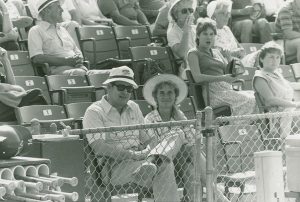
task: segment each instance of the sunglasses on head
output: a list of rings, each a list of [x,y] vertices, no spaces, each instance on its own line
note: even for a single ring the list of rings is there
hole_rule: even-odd
[[[182,14],[187,14],[189,11],[189,13],[193,13],[194,11],[194,9],[192,8],[183,8],[181,11]]]
[[[127,86],[125,85],[112,83],[113,86],[116,86],[118,91],[124,91],[126,89],[127,92],[129,93],[133,92],[133,86],[129,85],[131,86]]]

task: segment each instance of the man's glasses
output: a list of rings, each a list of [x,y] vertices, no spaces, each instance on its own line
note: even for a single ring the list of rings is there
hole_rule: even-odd
[[[189,11],[189,13],[193,13],[194,11],[194,9],[192,8],[183,8],[181,11],[182,14],[187,14]]]
[[[126,90],[128,93],[132,93],[133,91],[133,86],[127,86],[125,85],[112,83],[113,86],[116,86],[118,91],[124,91],[126,88]]]

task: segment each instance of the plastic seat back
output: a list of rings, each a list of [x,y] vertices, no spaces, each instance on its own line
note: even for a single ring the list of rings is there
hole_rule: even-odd
[[[109,58],[113,58],[118,59],[119,57],[119,53],[117,44],[114,33],[112,29],[112,27],[98,25],[100,26],[84,26],[76,29],[78,38],[80,43],[81,49],[86,60],[90,61],[90,63],[91,67],[95,67],[97,63],[98,62],[103,61]]]
[[[15,76],[34,76],[35,74],[35,72],[29,56],[29,52],[27,51],[8,51],[8,57],[10,61],[11,65],[13,71]]]
[[[117,40],[121,58],[130,58],[129,49],[129,47],[144,46],[145,46],[151,43],[150,35],[147,26],[115,26],[114,29],[115,35]]]
[[[50,96],[49,94],[47,85],[44,77],[32,76],[15,76],[16,84],[22,86],[25,90],[34,89],[32,88],[37,88],[41,89],[46,100],[49,105],[51,102]]]

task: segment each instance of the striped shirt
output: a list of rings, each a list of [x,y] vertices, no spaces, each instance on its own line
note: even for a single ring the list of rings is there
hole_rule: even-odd
[[[300,32],[300,7],[299,9],[293,1],[286,3],[280,10],[278,14],[278,16],[276,20],[276,31],[282,32],[284,30],[291,30],[295,31]]]

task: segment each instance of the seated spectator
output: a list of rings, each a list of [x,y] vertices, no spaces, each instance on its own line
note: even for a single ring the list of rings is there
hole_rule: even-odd
[[[7,83],[0,83],[0,122],[5,122],[16,121],[16,117],[14,112],[14,108],[31,105],[36,105],[41,104],[39,105],[47,104],[46,100],[42,95],[42,91],[39,89],[34,89],[26,91],[20,86],[16,85],[13,72],[8,58],[6,50],[0,47],[0,61],[4,67],[6,79]]]
[[[272,40],[271,33],[271,27],[269,23],[265,18],[264,5],[258,1],[253,1],[245,0],[240,0],[236,1],[233,1],[232,10],[232,29],[234,34],[240,42],[245,43],[253,43],[253,33],[257,37],[260,43],[264,43],[268,41]]]
[[[259,58],[261,69],[256,71],[253,80],[253,85],[254,89],[258,92],[261,97],[264,104],[269,107],[271,111],[284,111],[300,107],[300,102],[293,101],[294,96],[294,92],[293,88],[296,84],[290,82],[283,78],[281,74],[278,70],[280,65],[280,61],[283,54],[282,49],[280,46],[273,42],[271,42],[264,45],[260,51]]]
[[[167,2],[166,3],[163,7],[160,8],[160,9],[157,17],[155,23],[154,21],[153,34],[155,36],[167,36],[167,31],[169,23],[168,15],[170,8],[176,0],[171,0]],[[206,10],[207,2],[205,1],[198,1],[198,7],[197,5],[196,10],[194,13],[194,19],[196,20],[200,17],[206,17]]]
[[[300,62],[300,22],[297,20],[300,19],[300,15],[299,11],[300,7],[300,0],[291,0],[286,3],[280,10],[278,14],[278,16],[276,20],[276,29],[277,31],[282,33],[285,40],[285,46],[286,62],[289,63],[296,62]]]
[[[45,63],[49,63],[49,68],[45,74],[84,75],[87,73],[96,73],[101,70],[92,70],[88,71],[86,67],[83,64],[83,57],[81,52],[76,45],[72,38],[64,27],[60,26],[58,23],[62,22],[62,9],[58,0],[39,0],[37,3],[38,13],[42,20],[36,25],[30,29],[28,39],[29,53],[31,58],[33,62],[38,64]]]
[[[97,0],[74,0],[74,3],[78,11],[83,25],[96,25],[103,22],[110,23],[112,23],[112,19],[107,18],[103,15],[98,6]]]
[[[198,24],[196,30],[197,38],[196,42],[197,44],[197,48],[191,50],[188,54],[188,64],[191,70],[193,77],[196,82],[210,82],[209,88],[210,98],[210,103],[212,107],[217,106],[224,104],[230,105],[232,110],[232,115],[243,115],[250,114],[256,111],[256,104],[253,92],[251,91],[234,91],[231,84],[237,79],[230,74],[225,74],[225,70],[227,66],[227,61],[222,55],[218,49],[213,49],[213,46],[216,34],[216,28],[215,21],[208,18],[198,19]],[[206,92],[203,91],[203,95],[206,101]]]
[[[256,71],[253,80],[253,87],[260,97],[263,103],[271,112],[294,111],[295,109],[300,107],[300,102],[296,101],[293,101],[294,95],[294,88],[299,88],[299,83],[292,83],[283,78],[280,72],[278,71],[280,63],[281,58],[283,54],[282,48],[277,44],[273,42],[269,42],[264,45],[261,49],[259,56],[259,60],[261,69]],[[291,118],[283,118],[280,122],[282,129],[286,129],[282,133],[285,138],[291,128],[286,126],[291,126]]]
[[[208,17],[216,21],[217,33],[217,34],[215,38],[214,47],[219,49],[223,55],[224,56],[230,54],[230,56],[235,57],[240,59],[244,57],[245,56],[245,52],[244,50],[236,39],[229,27],[227,26],[231,11],[232,1],[228,0],[217,0],[209,3],[207,7],[207,13]]]
[[[162,7],[166,4],[164,0],[139,0],[139,4],[142,11],[145,14],[147,18],[150,23],[153,23],[157,17],[160,9]]]
[[[79,44],[77,36],[75,30],[75,28],[80,26],[82,24],[81,19],[73,3],[73,0],[59,0],[62,10],[63,8],[62,17],[62,22],[59,24],[62,26],[67,30],[75,42],[78,48],[80,47]],[[28,6],[32,15],[33,18],[37,20],[36,23],[37,25],[41,19],[39,15],[38,14],[37,4],[37,0],[28,0]]]
[[[12,23],[10,19],[7,7],[3,0],[0,0],[0,9],[1,13],[0,18],[0,46],[3,48],[7,50],[18,50],[19,48],[17,41],[18,35],[17,31],[13,29]]]
[[[103,14],[107,17],[112,18],[113,22],[119,25],[148,25],[149,23],[144,13],[141,11],[138,0],[99,0],[99,6]]]
[[[194,16],[193,14],[195,10],[197,2],[193,0],[176,0],[172,5],[170,9],[168,19],[169,17],[169,23],[168,27],[167,36],[168,44],[172,50],[176,58],[179,58],[185,60],[187,54],[190,49],[196,47],[195,40],[195,36]],[[185,72],[185,65],[186,64],[182,63],[179,70],[179,74],[181,78],[186,79]]]
[[[177,187],[174,174],[174,166],[172,161],[174,153],[179,151],[183,143],[183,139],[177,137],[169,137],[152,145],[153,139],[142,130],[136,130],[134,131],[125,131],[120,135],[112,137],[110,133],[100,134],[88,134],[87,137],[89,144],[100,162],[103,156],[109,157],[113,160],[111,168],[111,178],[110,183],[113,185],[121,185],[132,182],[145,187],[153,187],[154,201],[159,202],[179,202],[180,200],[177,191]],[[107,85],[107,95],[103,96],[101,100],[96,102],[89,107],[86,112],[83,119],[83,128],[87,129],[92,128],[144,124],[144,118],[137,104],[129,100],[133,89],[138,87],[133,78],[134,74],[130,67],[122,66],[117,68],[113,68],[108,79],[103,83]]]
[[[181,110],[176,106],[183,101],[187,95],[187,86],[185,82],[177,76],[169,74],[161,74],[148,80],[143,89],[143,94],[148,103],[155,107],[155,110],[146,115],[145,120],[146,123],[151,123],[186,120],[187,119]],[[174,128],[175,135],[184,138],[185,144],[180,149],[180,150],[176,156],[175,155],[173,161],[176,171],[182,178],[187,194],[184,201],[193,201],[194,188],[193,184],[194,180],[193,149],[195,141],[192,133],[194,129],[188,128]],[[206,161],[205,157],[202,153],[200,158],[201,170],[201,178],[202,184],[206,184]],[[163,129],[157,129],[154,134],[157,139],[162,139],[166,135],[168,135],[168,130],[164,131]],[[218,201],[228,201],[223,195],[221,191],[217,190],[217,195]]]

